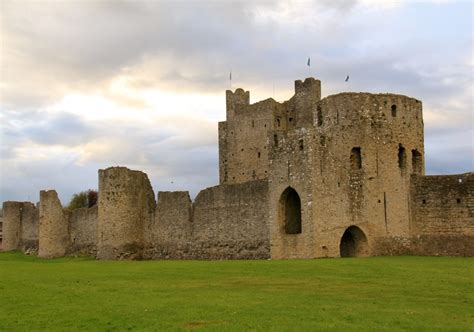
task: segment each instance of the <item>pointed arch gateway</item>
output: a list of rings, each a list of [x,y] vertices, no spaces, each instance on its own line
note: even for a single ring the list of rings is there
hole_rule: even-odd
[[[359,227],[355,226],[350,226],[344,232],[340,242],[340,257],[361,257],[369,255],[369,248],[367,238],[363,231]]]
[[[283,192],[280,197],[279,204],[279,215],[280,223],[284,225],[284,232],[287,234],[298,234],[302,233],[301,208],[301,199],[296,190],[291,187],[287,187]]]

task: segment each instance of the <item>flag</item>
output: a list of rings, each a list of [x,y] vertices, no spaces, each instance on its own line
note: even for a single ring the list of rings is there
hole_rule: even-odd
[[[345,80],[345,82],[348,82],[349,80],[349,76],[348,74]]]
[[[307,64],[308,67],[310,67],[310,57],[308,57]]]

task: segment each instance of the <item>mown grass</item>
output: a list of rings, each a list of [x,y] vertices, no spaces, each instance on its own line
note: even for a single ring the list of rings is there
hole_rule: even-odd
[[[459,330],[470,331],[474,330],[474,258],[424,257],[388,257],[278,261],[99,261],[88,258],[65,258],[50,260],[42,260],[17,253],[0,253],[0,331],[43,330],[183,330],[192,329],[244,331],[255,330],[382,331],[410,330],[414,331]]]

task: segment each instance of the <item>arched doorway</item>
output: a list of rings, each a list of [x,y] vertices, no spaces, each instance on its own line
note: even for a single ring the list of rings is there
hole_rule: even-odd
[[[299,195],[293,188],[289,187],[281,194],[279,205],[280,205],[280,218],[284,225],[284,230],[286,234],[298,234],[302,233],[301,210],[301,201]]]
[[[363,232],[359,227],[355,226],[351,226],[346,229],[341,239],[340,246],[340,257],[353,257],[366,256],[369,254],[367,238]]]

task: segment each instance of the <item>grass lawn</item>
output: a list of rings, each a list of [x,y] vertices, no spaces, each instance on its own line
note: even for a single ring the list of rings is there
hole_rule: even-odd
[[[273,261],[99,261],[89,258],[67,258],[43,260],[17,253],[0,253],[0,331],[43,330],[183,330],[192,329],[245,331],[250,330],[329,330],[352,331],[409,330],[416,331],[451,330],[474,331],[474,258],[420,257],[390,257]]]

